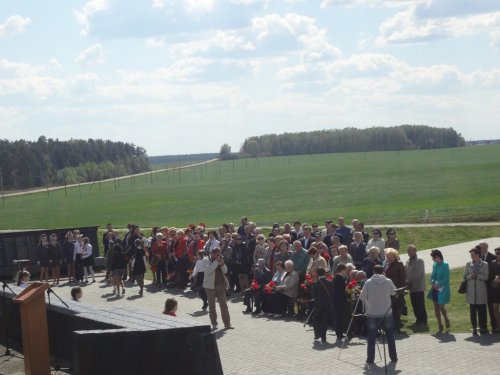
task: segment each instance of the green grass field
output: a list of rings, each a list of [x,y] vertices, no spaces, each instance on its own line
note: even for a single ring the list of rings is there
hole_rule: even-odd
[[[421,151],[357,153],[247,159],[214,163],[172,172],[148,173],[143,176],[110,182],[17,197],[5,197],[0,205],[0,229],[46,228],[79,226],[112,223],[121,228],[128,222],[140,223],[144,228],[154,225],[185,226],[190,223],[204,222],[212,228],[224,222],[238,222],[240,216],[245,215],[262,226],[299,219],[304,222],[318,221],[321,225],[325,219],[344,216],[349,220],[356,217],[367,223],[421,223],[426,221],[426,209],[429,222],[491,221],[500,219],[500,205],[497,189],[500,184],[500,145]]]
[[[450,303],[445,306],[451,323],[450,333],[457,332],[468,332],[471,330],[471,326],[469,316],[469,306],[465,301],[465,296],[457,293],[458,288],[462,279],[463,272],[463,268],[455,269],[450,271],[450,288],[451,292]],[[415,321],[415,320],[409,296],[406,296],[406,301],[408,308],[408,317],[402,317],[402,321],[407,323],[407,328],[403,329],[409,334],[426,332],[427,331],[420,328],[408,327],[408,325]],[[429,332],[433,333],[438,330],[438,325],[434,313],[433,302],[429,299],[426,298],[426,307],[428,318]],[[430,286],[429,280],[427,280],[427,290],[429,290]]]

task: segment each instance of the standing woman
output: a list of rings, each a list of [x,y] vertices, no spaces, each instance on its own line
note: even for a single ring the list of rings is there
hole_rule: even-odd
[[[401,288],[406,286],[406,272],[405,268],[403,264],[400,260],[398,251],[392,248],[386,248],[386,259],[385,276],[392,281],[396,288]],[[395,296],[393,301],[392,308],[393,317],[394,321],[395,329],[397,333],[401,333],[401,317],[402,309],[404,305],[404,295],[400,296]]]
[[[491,283],[492,289],[491,299],[493,306],[495,320],[497,324],[496,328],[493,333],[500,333],[500,247],[495,249],[496,259],[489,263],[489,279]]]
[[[50,259],[49,252],[49,245],[46,234],[42,234],[39,239],[39,243],[37,247],[38,252],[38,260],[40,267],[40,281],[43,282],[43,281],[48,282],[49,274]]]
[[[466,265],[463,277],[467,280],[466,301],[470,307],[470,318],[473,331],[473,335],[477,335],[477,324],[479,318],[479,328],[481,334],[487,334],[487,315],[486,310],[487,298],[486,281],[488,278],[488,264],[481,259],[481,250],[479,246],[477,246],[469,251],[471,259]]]
[[[203,302],[202,310],[206,310],[208,306],[208,301],[206,292],[203,287],[204,273],[204,250],[200,249],[197,253],[197,259],[193,271],[189,277],[190,280],[192,280],[192,284],[191,289],[198,293]]]
[[[94,270],[93,269],[94,262],[93,253],[93,249],[88,237],[84,237],[82,240],[83,242],[83,246],[81,259],[82,263],[85,280],[85,283],[88,283],[88,275],[90,274],[92,278],[92,282],[95,282]]]
[[[232,247],[229,246],[227,239],[221,239],[219,245],[221,255],[224,259],[227,269],[227,274],[229,285],[229,290],[227,293],[228,295],[232,292],[237,288],[238,282],[238,276],[235,271],[233,256],[233,252]]]
[[[126,273],[127,267],[127,261],[125,253],[119,241],[117,241],[113,248],[111,264],[111,273],[113,281],[113,291],[118,297],[120,294],[120,286],[123,294],[125,293],[123,277]]]
[[[387,241],[385,241],[385,249],[392,248],[399,251],[400,247],[400,241],[397,239],[395,230],[391,228],[388,228],[386,232],[387,237]]]
[[[49,251],[49,255],[51,263],[52,269],[52,275],[54,280],[54,284],[57,285],[59,284],[60,274],[60,268],[62,257],[62,249],[60,243],[58,242],[56,234],[52,233],[50,236]]]
[[[64,243],[63,244],[63,254],[67,267],[68,283],[75,282],[75,260],[74,262],[75,254],[75,249],[73,233],[69,230],[66,234]]]
[[[82,256],[83,252],[83,242],[82,235],[75,231],[73,234],[74,238],[75,236],[74,251],[75,276],[75,282],[79,282],[79,283],[83,282],[84,275],[83,268]]]
[[[444,306],[450,301],[450,288],[449,283],[450,275],[449,266],[443,259],[442,252],[436,249],[431,251],[431,257],[434,261],[432,274],[431,277],[431,288],[427,296],[429,298],[433,300],[435,313],[438,324],[438,333],[442,333],[443,329],[441,315],[444,317],[446,328],[450,328],[450,323]]]
[[[143,241],[140,239],[136,239],[134,243],[136,250],[132,259],[132,271],[135,279],[140,288],[139,295],[143,296],[144,280],[144,275],[146,271],[146,256],[143,245]]]

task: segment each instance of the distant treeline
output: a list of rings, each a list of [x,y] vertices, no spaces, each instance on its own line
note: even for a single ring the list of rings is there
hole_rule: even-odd
[[[466,145],[483,145],[496,144],[500,144],[500,139],[491,139],[487,140],[482,140],[466,141]]]
[[[466,145],[463,137],[452,128],[437,128],[421,125],[402,125],[395,127],[374,127],[365,129],[349,128],[295,133],[271,134],[247,138],[241,148],[240,153],[252,156],[313,154],[326,153],[411,150],[416,149],[430,149],[460,147]]]
[[[59,141],[42,136],[35,142],[20,140],[16,141],[0,140],[0,173],[3,190],[24,189],[43,186],[63,185],[91,181],[95,181],[130,174],[144,172],[150,170],[148,158],[145,150],[132,144],[98,139]]]
[[[219,157],[219,153],[201,153],[199,154],[195,154],[173,155],[151,156],[149,159],[150,164],[163,164],[168,165],[179,163],[183,163],[193,161],[204,161],[213,159]]]

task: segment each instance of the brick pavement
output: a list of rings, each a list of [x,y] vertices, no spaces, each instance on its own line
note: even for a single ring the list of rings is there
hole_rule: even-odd
[[[240,298],[232,298],[228,304],[234,330],[217,330],[216,336],[225,375],[254,375],[270,373],[277,375],[289,373],[300,374],[319,373],[384,374],[383,360],[376,356],[376,365],[370,368],[364,366],[366,355],[366,340],[354,338],[342,351],[339,360],[340,343],[336,343],[334,333],[330,331],[327,338],[329,343],[325,345],[314,342],[312,328],[294,320],[276,320],[265,317],[254,317],[241,313],[244,309]],[[399,358],[397,365],[388,367],[388,374],[464,374],[469,372],[494,371],[495,365],[494,356],[499,354],[500,346],[500,335],[489,335],[482,337],[474,337],[466,333],[456,333],[452,331],[448,334],[434,335],[428,333],[399,337],[396,344]],[[125,296],[117,298],[112,293],[112,287],[103,281],[102,277],[98,277],[98,282],[83,287],[83,302],[106,308],[124,308],[144,310],[161,314],[165,299],[174,296],[179,302],[178,317],[210,325],[208,313],[201,311],[202,302],[193,292],[174,289],[160,290],[155,286],[149,284],[143,297],[138,297],[138,286],[128,284]],[[463,267],[468,259],[468,250],[479,241],[472,241],[468,243],[449,246],[440,248],[452,268]],[[70,299],[70,286],[63,284],[54,289],[63,298]],[[491,249],[500,246],[500,238],[487,239]],[[12,366],[11,372],[7,371],[0,358],[0,373],[17,373]],[[427,250],[419,251],[419,256],[426,260],[431,261]],[[430,262],[426,266],[427,272],[431,270]]]
[[[366,340],[354,338],[343,350],[339,360],[340,343],[336,343],[334,333],[328,332],[328,344],[324,345],[314,342],[312,328],[294,320],[270,319],[264,316],[254,317],[241,313],[244,309],[240,298],[234,298],[228,303],[234,330],[219,330],[215,332],[225,375],[262,374],[266,373],[281,374],[291,373],[306,374],[313,372],[326,373],[379,374],[385,373],[380,357],[373,368],[365,368],[364,363],[366,356]],[[423,334],[401,337],[397,341],[399,361],[396,366],[389,366],[388,373],[425,374],[433,373],[448,374],[459,374],[471,371],[490,371],[494,369],[492,357],[500,351],[500,334],[474,338],[469,334],[456,334],[452,333],[439,335]],[[122,307],[161,312],[165,299],[174,296],[179,302],[178,317],[208,324],[210,323],[208,313],[201,311],[201,301],[194,292],[174,289],[160,290],[154,285],[147,286],[145,296],[137,298],[138,286],[129,286],[124,297],[116,298],[111,295],[112,287],[101,281],[84,287],[83,302],[105,307]],[[58,287],[61,296],[69,296],[69,286]]]

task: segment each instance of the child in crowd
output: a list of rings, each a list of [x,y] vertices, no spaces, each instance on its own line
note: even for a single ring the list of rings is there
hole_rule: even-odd
[[[21,270],[23,271],[19,271],[17,275],[17,283],[16,281],[17,286],[23,289],[27,287],[30,279],[30,272],[26,271],[27,270]]]
[[[82,291],[81,287],[76,286],[71,289],[71,296],[73,301],[79,302],[82,297]]]
[[[172,298],[168,298],[165,303],[165,308],[163,314],[171,316],[176,317],[176,313],[178,305],[177,301],[176,300]]]

